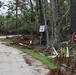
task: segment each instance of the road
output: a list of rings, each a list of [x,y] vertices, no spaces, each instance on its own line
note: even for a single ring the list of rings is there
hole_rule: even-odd
[[[41,62],[24,53],[20,51],[19,50],[12,47],[7,46],[3,44],[0,42],[0,75],[45,75],[48,71],[47,67],[46,69],[45,67]],[[27,64],[24,58],[22,57],[25,56],[29,57],[29,58],[34,60],[31,66],[28,65],[30,64]]]

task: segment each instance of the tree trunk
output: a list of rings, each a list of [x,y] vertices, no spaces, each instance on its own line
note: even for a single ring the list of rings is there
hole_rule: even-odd
[[[16,0],[16,30],[18,27],[18,22],[17,24],[18,18],[18,0]]]
[[[71,33],[70,31],[71,35],[70,46],[73,47],[74,47],[75,44],[73,43],[72,38],[73,35],[76,31],[76,0],[70,0],[70,4],[71,14],[71,24],[70,29]]]
[[[76,0],[70,0],[71,13],[71,36],[75,31],[76,33]]]
[[[44,16],[42,3],[42,0],[39,0],[39,4],[40,14],[40,21],[41,25],[45,25]]]
[[[34,17],[33,6],[32,1],[30,0],[31,12],[31,22],[34,22],[35,21]]]
[[[55,44],[54,44],[56,49],[60,48],[59,47],[59,35],[58,22],[58,11],[57,4],[57,0],[52,0],[52,8],[53,14],[54,26],[54,32]]]
[[[48,28],[46,20],[46,15],[48,7],[48,1],[46,0],[44,0],[45,6],[43,6],[43,10],[45,23],[46,34],[47,40],[47,47],[49,44],[49,35]]]
[[[37,12],[39,9],[38,5],[39,6],[38,4],[38,0],[36,0],[36,8]]]

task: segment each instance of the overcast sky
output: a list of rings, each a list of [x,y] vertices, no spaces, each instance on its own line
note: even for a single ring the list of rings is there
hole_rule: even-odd
[[[0,1],[5,2],[11,1],[9,0],[0,0]]]
[[[3,6],[1,9],[0,7],[0,14],[6,15],[4,14],[6,13],[8,8],[6,6],[3,10]],[[0,0],[2,2],[5,4],[9,3],[7,2],[12,0]]]
[[[5,15],[7,11],[8,8],[6,6],[4,10],[3,8],[4,7],[0,8],[0,14],[1,14]],[[5,4],[9,3],[7,2],[10,1],[14,1],[12,0],[0,0],[1,1]],[[48,1],[49,1],[50,0],[48,0]]]

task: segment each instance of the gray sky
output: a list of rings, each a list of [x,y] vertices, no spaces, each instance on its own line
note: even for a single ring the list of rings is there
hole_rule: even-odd
[[[7,11],[8,8],[6,7],[2,8],[4,7],[0,8],[0,14],[5,15]],[[9,3],[7,2],[9,1],[13,1],[11,0],[0,0],[1,1],[5,4]]]
[[[4,10],[2,6],[2,8],[0,8],[0,14],[1,14],[5,15],[7,11],[8,8],[7,7],[3,7],[6,8]],[[7,2],[10,1],[14,1],[12,0],[0,0],[1,1],[5,4],[9,3]],[[49,1],[50,0],[48,0],[48,1]]]
[[[13,1],[11,0],[0,0],[1,1],[5,3],[7,3],[9,1]]]

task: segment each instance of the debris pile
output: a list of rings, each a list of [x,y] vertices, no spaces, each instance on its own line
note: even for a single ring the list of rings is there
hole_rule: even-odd
[[[51,69],[48,71],[50,72],[45,75],[76,75],[73,69],[67,69],[63,71],[62,71],[61,67],[57,67],[53,69]]]
[[[61,54],[59,55],[57,55],[54,59],[55,63],[57,63],[57,62],[61,64],[65,64],[66,66],[70,66],[72,62],[70,55],[69,57],[65,57],[67,56],[64,54],[63,55]]]
[[[52,70],[51,68],[48,74],[46,75],[63,75],[62,71],[61,73],[61,68],[59,67],[53,69]]]
[[[38,36],[34,34],[27,34],[29,35],[24,35],[16,36],[12,37],[13,43],[10,44],[15,44],[19,46],[22,46],[24,48],[29,48],[32,44],[33,46],[36,39],[37,41],[38,37]],[[7,36],[7,38],[8,38],[8,37]]]

